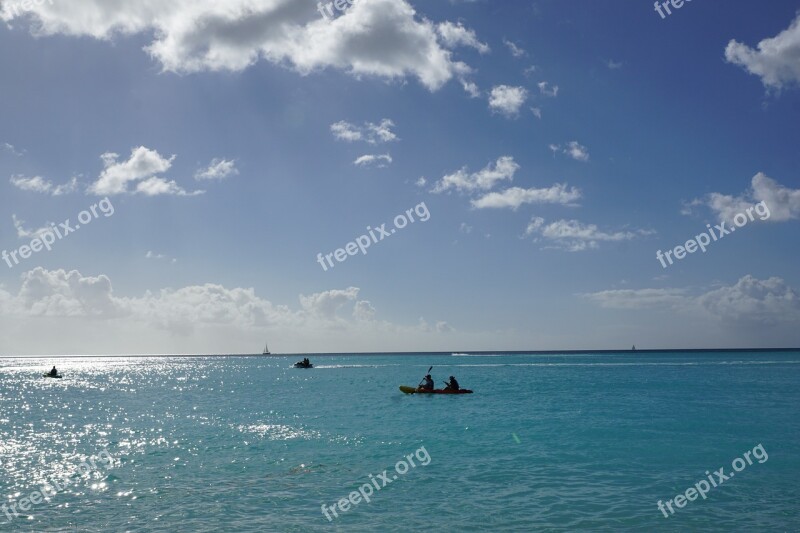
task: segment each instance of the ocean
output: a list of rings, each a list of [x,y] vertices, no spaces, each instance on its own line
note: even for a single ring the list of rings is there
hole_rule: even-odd
[[[622,353],[309,356],[316,368],[306,370],[290,368],[299,357],[101,357],[0,359],[0,531],[58,532],[367,531],[800,531],[800,352]],[[404,395],[398,385],[417,385],[430,366],[437,386],[453,374],[473,395]],[[56,364],[64,379],[48,379],[41,375]]]

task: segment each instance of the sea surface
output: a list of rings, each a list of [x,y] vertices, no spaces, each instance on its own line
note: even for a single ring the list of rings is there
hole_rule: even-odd
[[[0,503],[0,531],[170,532],[251,531],[514,531],[800,531],[800,352],[613,354],[527,355],[395,355],[311,356],[315,369],[291,369],[296,357],[160,357],[0,358]],[[432,364],[437,386],[452,374],[475,394],[455,396],[403,395],[397,386],[417,384]],[[674,499],[721,468],[728,479],[677,508]],[[58,380],[41,376],[55,364],[65,377]],[[660,511],[656,502],[672,500],[674,513]],[[33,494],[52,482],[46,500]]]

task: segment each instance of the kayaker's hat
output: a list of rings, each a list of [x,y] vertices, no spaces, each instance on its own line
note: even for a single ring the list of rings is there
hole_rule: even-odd
[[[428,374],[424,377],[429,378],[432,376],[429,374]]]

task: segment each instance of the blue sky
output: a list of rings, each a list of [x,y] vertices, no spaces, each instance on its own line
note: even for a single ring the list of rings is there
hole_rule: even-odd
[[[269,340],[273,351],[503,350],[799,346],[800,307],[798,265],[800,82],[800,2],[687,2],[662,19],[649,1],[450,1],[360,0],[328,20],[311,0],[154,1],[44,0],[27,4],[2,1],[0,14],[0,249],[7,253],[0,265],[0,354],[249,353]],[[663,269],[655,253],[673,248],[761,203],[770,213]],[[326,270],[317,261],[382,224],[394,229],[395,216],[422,205],[431,217],[417,221]],[[21,251],[59,224],[95,206],[114,206],[41,252]]]

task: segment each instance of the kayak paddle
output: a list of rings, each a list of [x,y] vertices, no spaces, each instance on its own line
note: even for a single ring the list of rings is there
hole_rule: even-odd
[[[426,375],[429,375],[433,367],[434,366],[430,366],[428,371],[427,371]],[[418,388],[422,386],[422,382],[426,379],[423,378],[423,380],[421,380],[418,386]]]

